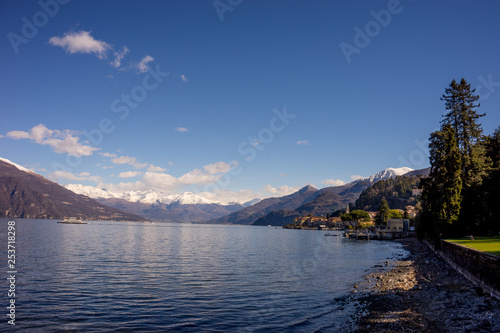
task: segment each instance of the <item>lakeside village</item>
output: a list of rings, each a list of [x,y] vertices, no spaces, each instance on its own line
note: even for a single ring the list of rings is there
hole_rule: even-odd
[[[325,216],[314,216],[310,213],[308,216],[294,217],[293,223],[283,226],[283,228],[290,229],[315,230],[323,230],[340,231],[344,237],[358,239],[391,239],[411,237],[415,235],[414,219],[417,213],[415,206],[406,206],[404,210],[400,209],[390,209],[387,203],[384,199],[378,212],[359,210],[354,210],[351,212],[349,206],[342,210],[332,214],[337,216],[330,216],[330,213]],[[417,196],[421,194],[421,189],[413,190],[413,195]]]

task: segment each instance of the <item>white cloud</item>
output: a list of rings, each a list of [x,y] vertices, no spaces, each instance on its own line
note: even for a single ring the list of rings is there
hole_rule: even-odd
[[[120,70],[125,70],[136,69],[140,73],[145,73],[150,69],[148,64],[154,60],[154,58],[148,55],[143,57],[140,62],[130,62],[129,66],[123,68],[123,60],[126,55],[130,53],[130,49],[126,46],[122,46],[121,48],[116,48],[104,41],[95,39],[92,35],[90,31],[78,31],[76,32],[67,32],[62,37],[58,36],[54,36],[49,39],[49,44],[55,46],[60,47],[70,54],[80,53],[83,54],[95,54],[101,60],[108,58],[108,54],[112,53],[114,57],[109,63],[113,67]],[[106,79],[114,80],[114,75],[106,75]],[[183,81],[188,79],[182,75],[181,78]]]
[[[202,168],[211,175],[212,175],[220,173],[224,173],[228,172],[231,168],[231,164],[224,162],[220,161],[222,162],[217,162],[212,164],[206,165]],[[232,163],[237,163],[236,161]],[[237,166],[236,164],[235,167]]]
[[[287,186],[275,187],[267,185],[257,192],[250,190],[244,190],[234,191],[221,189],[217,186],[212,189],[210,185],[221,179],[228,172],[233,168],[238,166],[236,161],[228,162],[219,161],[193,170],[186,173],[179,177],[176,177],[164,172],[166,170],[150,163],[146,172],[132,171],[120,172],[117,177],[122,178],[136,177],[142,175],[139,180],[128,182],[121,182],[117,184],[107,184],[99,183],[99,186],[104,187],[113,192],[119,193],[127,191],[145,191],[154,190],[165,194],[175,194],[183,191],[183,188],[195,186],[210,186],[205,187],[205,192],[199,194],[207,199],[224,203],[237,202],[246,202],[258,198],[282,196],[293,193],[300,189],[300,186]],[[93,177],[86,173],[75,174],[67,172],[59,171],[54,175],[73,180],[91,179],[97,182],[101,179],[97,177]],[[133,164],[138,162],[135,158],[128,156],[113,157],[115,164]]]
[[[120,156],[122,157],[117,157],[112,159],[112,162],[115,164],[128,164],[132,165],[137,162],[135,157],[124,156]]]
[[[282,196],[287,195],[293,193],[297,191],[302,187],[298,186],[290,186],[284,185],[280,187],[276,188],[268,184],[264,186],[263,187],[263,191],[266,193],[270,193],[276,196]]]
[[[112,158],[117,157],[117,155],[112,153],[102,152],[97,153],[102,156]]]
[[[189,129],[184,127],[179,127],[175,128],[175,131],[183,133],[185,133],[189,131]]]
[[[141,61],[137,64],[137,69],[138,69],[140,73],[144,73],[148,71],[149,69],[148,63],[154,61],[154,58],[148,55],[144,57],[143,57]]]
[[[156,172],[146,172],[142,179],[143,183],[148,187],[167,189],[175,189],[178,185],[178,180],[174,177],[168,174]]]
[[[62,37],[57,37],[57,36],[50,38],[49,43],[54,46],[58,46],[64,49],[66,52],[71,54],[78,53],[88,54],[93,53],[97,55],[99,59],[106,58],[106,54],[109,49],[111,49],[110,45],[103,41],[97,40],[90,35],[90,31],[79,31],[77,32],[73,32],[67,33]]]
[[[150,164],[148,169],[147,170],[147,171],[152,172],[162,172],[166,171],[166,169],[156,166],[155,166],[152,164]]]
[[[141,181],[132,182],[128,182],[126,183],[122,182],[118,184],[102,184],[98,185],[101,187],[105,187],[107,190],[115,193],[119,193],[127,191],[140,191],[149,190],[152,188],[147,188],[146,184],[141,180]]]
[[[183,175],[178,179],[179,183],[183,185],[188,184],[205,185],[217,182],[220,179],[228,172],[233,168],[238,168],[238,161],[233,161],[229,163],[220,161],[215,163],[210,164],[203,166],[203,170],[199,169],[195,169]]]
[[[31,138],[30,133],[23,131],[9,131],[5,136],[16,140],[25,139],[29,139]]]
[[[127,178],[136,177],[136,176],[141,174],[140,172],[136,171],[126,171],[128,172],[123,172],[119,173],[118,177],[123,178]]]
[[[118,184],[103,184],[99,186],[104,187],[110,191],[117,193],[128,191],[146,191],[153,190],[161,192],[165,194],[173,194],[178,189],[179,185],[178,180],[174,177],[168,174],[157,172],[148,172],[150,171],[144,173],[142,177],[138,180],[134,182],[122,182]]]
[[[217,162],[212,164],[206,165],[199,169],[195,169],[186,173],[179,177],[175,177],[169,174],[163,172],[165,169],[150,164],[148,169],[139,181],[131,183],[121,183],[117,185],[105,185],[108,187],[113,187],[114,191],[139,190],[147,190],[154,189],[166,193],[172,193],[181,187],[193,185],[200,186],[211,184],[222,178],[225,173],[229,171],[235,162],[228,163],[224,162]],[[128,164],[133,165],[137,162],[135,158],[127,156],[123,156],[112,159],[112,162],[116,164]],[[124,178],[124,176],[135,176],[141,174],[138,172],[130,171],[119,174],[118,177]]]
[[[296,142],[298,143],[296,144],[301,145],[309,145],[309,141],[307,140],[300,140]]]
[[[324,185],[331,186],[340,186],[345,184],[345,182],[341,180],[327,179],[325,179],[320,182],[324,184]]]
[[[254,138],[250,143],[249,141],[250,145],[251,145],[255,147],[262,143],[262,141],[261,141],[256,138]]]
[[[53,151],[57,153],[66,154],[79,157],[92,155],[94,151],[100,150],[101,149],[85,145],[79,142],[79,138],[76,131],[64,130],[54,130],[48,129],[44,124],[40,124],[33,127],[29,132],[21,131],[11,131],[6,134],[6,137],[17,140],[24,139],[29,139],[34,141],[35,143],[52,147]]]
[[[111,63],[112,66],[116,68],[118,68],[121,66],[121,62],[127,53],[131,52],[130,51],[126,46],[123,46],[121,51],[115,51],[114,54],[115,58]]]
[[[139,163],[135,157],[125,156],[122,156],[118,157],[112,158],[111,162],[114,164],[126,164],[131,165],[135,168],[140,169],[145,167],[148,166],[148,163]]]
[[[91,176],[90,173],[86,172],[82,172],[78,174],[73,173],[65,171],[55,171],[48,174],[47,177],[52,180],[57,181],[61,178],[71,180],[91,180],[97,183],[101,182],[101,177],[97,176]]]
[[[187,82],[188,80],[185,75],[181,75],[181,79],[183,82]]]
[[[205,185],[213,183],[222,177],[219,175],[213,175],[203,171],[199,169],[195,169],[179,177],[178,181],[182,184],[188,184]]]
[[[203,192],[199,193],[201,196],[210,200],[217,201],[224,203],[236,202],[240,202],[244,203],[254,199],[263,197],[261,193],[257,193],[253,191],[249,190],[230,191],[228,190],[216,189],[212,192]]]
[[[351,175],[350,177],[352,181],[354,181],[365,177],[362,176],[360,175]]]

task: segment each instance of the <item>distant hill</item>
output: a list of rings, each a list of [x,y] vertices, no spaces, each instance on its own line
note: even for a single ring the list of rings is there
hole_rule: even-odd
[[[257,219],[253,224],[254,225],[266,226],[269,225],[276,226],[280,226],[291,223],[295,217],[303,216],[296,211],[290,210],[276,210],[278,211],[273,211]]]
[[[374,184],[361,193],[355,204],[356,208],[371,211],[377,211],[383,198],[387,199],[390,209],[404,209],[407,205],[416,205],[416,198],[412,194],[412,190],[417,189],[421,178],[427,176],[429,172],[429,169],[424,169],[411,172],[402,176],[399,176],[380,181]]]
[[[385,179],[393,179],[398,178],[398,175],[403,174],[417,175],[428,174],[429,169],[419,170],[415,170],[408,168],[388,168],[377,173],[369,177],[363,178],[341,186],[336,186],[324,188],[313,193],[309,199],[297,208],[289,210],[283,209],[269,212],[255,220],[254,225],[265,225],[282,226],[291,222],[295,216],[305,216],[309,214],[325,216],[327,213],[331,213],[345,207],[350,204],[354,204],[361,194],[370,187]]]
[[[310,185],[307,185],[295,193],[282,197],[265,199],[255,204],[223,217],[211,220],[207,223],[220,223],[243,224],[252,224],[261,217],[273,211],[281,210],[285,211],[290,210],[294,210],[304,204],[312,200],[313,195],[319,191]]]
[[[100,204],[96,201],[85,196],[76,194],[53,182],[6,159],[0,159],[0,217],[37,218],[48,218],[59,219],[72,216],[76,217],[80,217],[87,220],[111,220],[134,221],[144,220],[143,217]]]
[[[408,176],[418,176],[425,177],[429,175],[430,173],[431,168],[429,166],[428,168],[416,170],[414,170],[403,175]]]
[[[372,182],[365,180],[359,180],[345,185],[333,187],[329,187],[318,190],[305,202],[294,210],[285,210],[273,211],[257,219],[253,224],[256,225],[265,225],[282,226],[291,223],[294,217],[310,215],[325,215],[345,207],[356,200],[362,191],[372,185]]]

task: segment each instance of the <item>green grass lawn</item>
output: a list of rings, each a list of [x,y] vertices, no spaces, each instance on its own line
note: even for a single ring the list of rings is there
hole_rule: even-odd
[[[465,246],[477,250],[495,255],[500,257],[500,236],[488,237],[473,237],[476,239],[472,240],[467,238],[457,239],[448,239],[446,240],[463,246]]]

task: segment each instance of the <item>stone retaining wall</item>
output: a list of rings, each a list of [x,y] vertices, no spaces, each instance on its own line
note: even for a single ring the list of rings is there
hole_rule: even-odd
[[[482,287],[484,291],[497,298],[500,299],[500,257],[475,250],[456,244],[441,239],[441,249],[436,251],[432,245],[428,243],[429,246],[439,255],[454,268],[462,274],[473,283]]]

